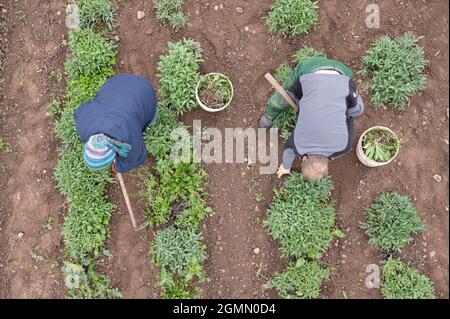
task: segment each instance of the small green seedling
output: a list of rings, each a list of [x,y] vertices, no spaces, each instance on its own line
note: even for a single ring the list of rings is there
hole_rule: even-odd
[[[0,151],[3,151],[7,153],[11,153],[12,152],[12,148],[10,144],[1,138],[0,139]]]
[[[50,78],[55,79],[58,83],[62,81],[64,78],[64,73],[62,71],[58,70],[52,70],[50,74]]]
[[[57,261],[53,262],[49,267],[49,272],[50,272],[58,268],[59,266],[59,262]]]
[[[42,256],[37,254],[32,250],[30,252],[32,260],[37,263],[39,263],[47,260]]]
[[[265,200],[265,197],[261,194],[256,194],[255,197],[256,202],[259,203]]]
[[[53,217],[49,215],[47,218],[47,220],[45,224],[43,225],[43,229],[46,231],[52,231],[53,229],[54,219]]]
[[[25,12],[24,12],[20,10],[21,11],[16,11],[15,14],[16,19],[21,22],[25,20],[26,19],[26,15]]]
[[[5,164],[1,162],[0,163],[0,173],[6,173],[8,170],[8,166]]]

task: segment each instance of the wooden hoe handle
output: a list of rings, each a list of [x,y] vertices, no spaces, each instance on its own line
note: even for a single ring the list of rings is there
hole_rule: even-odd
[[[124,181],[121,173],[117,173],[117,175],[126,204],[131,220],[133,227],[136,231],[137,227],[137,225],[133,211],[128,194],[127,190],[126,189]]]
[[[265,77],[269,82],[275,89],[283,98],[294,110],[295,112],[299,112],[299,107],[286,91],[270,73],[266,73],[268,74],[265,74]]]

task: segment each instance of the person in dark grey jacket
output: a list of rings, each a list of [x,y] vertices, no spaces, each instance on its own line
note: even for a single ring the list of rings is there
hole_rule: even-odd
[[[277,173],[279,178],[290,173],[293,162],[297,157],[302,159],[302,174],[309,180],[317,180],[328,174],[328,162],[337,158],[347,153],[351,150],[354,137],[354,126],[353,119],[361,115],[364,110],[364,105],[353,78],[353,73],[344,65],[339,62],[327,59],[323,57],[309,59],[300,69],[300,75],[288,91],[289,95],[296,100],[299,106],[299,114],[294,132],[287,141],[282,163]],[[261,121],[264,122],[264,115]]]

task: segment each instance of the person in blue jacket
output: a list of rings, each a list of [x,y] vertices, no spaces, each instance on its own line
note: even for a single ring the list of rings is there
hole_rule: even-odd
[[[144,130],[155,122],[157,117],[157,103],[155,91],[149,81],[138,76],[119,74],[107,80],[96,95],[93,101],[83,104],[75,111],[74,115],[77,131],[84,145],[83,154],[85,164],[92,170],[102,170],[111,166],[116,172],[123,173],[130,171],[145,163],[147,152],[143,137]]]

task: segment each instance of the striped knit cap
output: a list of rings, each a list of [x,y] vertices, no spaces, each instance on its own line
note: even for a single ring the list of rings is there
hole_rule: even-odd
[[[109,167],[116,157],[116,153],[110,145],[111,145],[108,137],[103,134],[97,134],[91,136],[88,141],[84,146],[84,154],[83,158],[85,163],[90,169],[98,171]]]

